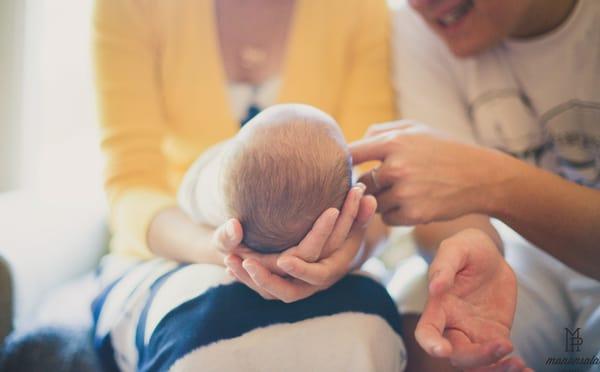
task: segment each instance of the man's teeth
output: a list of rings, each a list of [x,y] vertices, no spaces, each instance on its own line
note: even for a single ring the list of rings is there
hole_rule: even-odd
[[[444,26],[449,26],[455,23],[461,19],[470,11],[474,4],[472,0],[467,0],[439,19],[438,20],[439,23]]]

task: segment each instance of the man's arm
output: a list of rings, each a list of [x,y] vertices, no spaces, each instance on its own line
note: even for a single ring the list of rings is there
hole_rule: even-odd
[[[598,265],[600,261],[600,191],[578,185],[546,171],[534,167],[512,158],[518,171],[510,182],[489,187],[491,198],[488,213],[504,222],[528,240],[572,268],[595,279],[600,280]]]
[[[441,242],[459,232],[468,228],[475,228],[480,230],[487,234],[494,242],[501,251],[503,251],[503,246],[502,241],[498,233],[491,223],[487,216],[473,214],[464,216],[450,221],[439,222],[435,222],[423,225],[416,226],[413,232],[414,237],[418,247],[425,254],[429,256],[434,256]]]

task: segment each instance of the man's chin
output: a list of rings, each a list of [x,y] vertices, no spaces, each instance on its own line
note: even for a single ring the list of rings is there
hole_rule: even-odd
[[[461,42],[456,42],[445,40],[446,45],[452,54],[456,57],[460,59],[464,59],[473,57],[478,55],[492,48],[498,44],[498,42],[477,43]]]

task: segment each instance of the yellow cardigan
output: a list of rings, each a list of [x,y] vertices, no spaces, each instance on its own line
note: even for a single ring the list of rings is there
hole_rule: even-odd
[[[224,69],[221,64],[213,0],[96,0],[95,17],[95,58],[102,129],[101,142],[107,161],[105,185],[110,203],[110,224],[113,235],[111,246],[114,252],[145,258],[152,256],[146,245],[146,235],[149,223],[159,210],[175,204],[175,193],[185,170],[198,155],[209,146],[234,135],[240,127],[229,105]],[[282,73],[282,84],[277,101],[307,103],[326,111],[338,120],[348,140],[359,139],[370,124],[394,119],[395,112],[390,81],[389,16],[385,0],[297,0]]]

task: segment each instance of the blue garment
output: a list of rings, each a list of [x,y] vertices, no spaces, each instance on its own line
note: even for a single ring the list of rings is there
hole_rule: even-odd
[[[259,113],[260,113],[262,109],[255,104],[251,104],[248,109],[246,117],[241,121],[241,127],[242,127]]]
[[[125,296],[124,308],[128,308],[127,301],[139,301],[141,290],[145,299],[140,306],[139,316],[134,324],[136,357],[132,359],[138,371],[167,371],[179,360],[194,351],[222,340],[234,339],[256,329],[281,324],[291,324],[309,319],[345,313],[357,313],[374,315],[385,321],[397,336],[401,337],[400,317],[394,303],[383,286],[372,279],[361,275],[349,275],[328,289],[303,300],[288,304],[278,301],[265,300],[251,289],[238,282],[218,284],[179,304],[166,313],[147,336],[148,314],[162,288],[184,270],[202,265],[179,265],[165,268],[148,283],[132,286],[131,294]],[[114,359],[122,356],[113,348],[111,339],[112,331],[103,333],[95,327],[95,347],[108,371],[116,370],[117,364]],[[105,289],[93,304],[94,321],[97,325],[112,291],[119,288],[122,277]],[[153,275],[149,270],[146,278]]]

